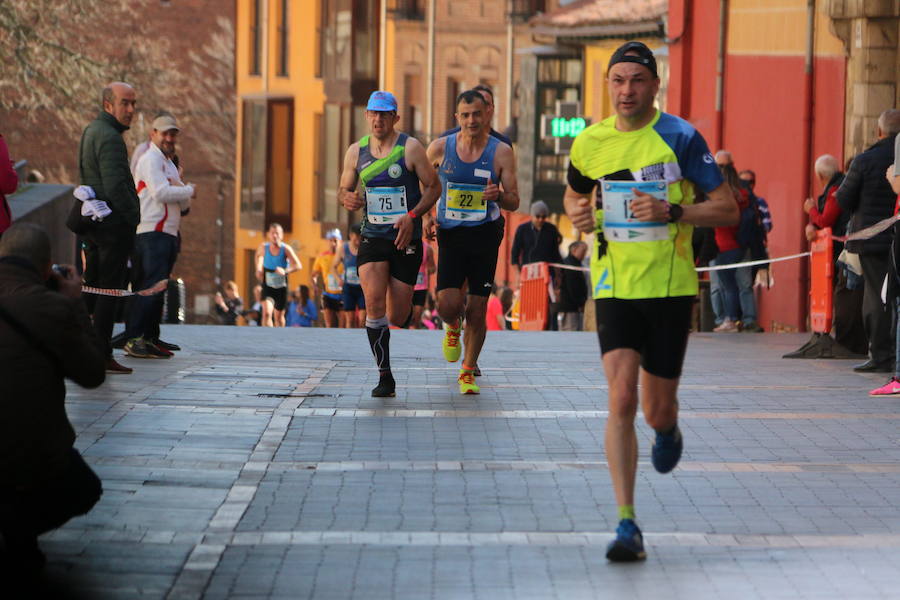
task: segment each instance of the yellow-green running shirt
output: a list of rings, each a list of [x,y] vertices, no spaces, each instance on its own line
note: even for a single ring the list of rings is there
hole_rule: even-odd
[[[694,204],[694,183],[706,194],[718,187],[724,181],[702,135],[684,119],[658,111],[653,120],[640,130],[625,132],[615,129],[615,115],[585,129],[574,141],[570,153],[569,183],[576,192],[586,194],[595,189],[597,202],[597,241],[591,260],[593,298],[638,299],[696,295],[698,286],[691,245],[693,226],[683,223],[668,224],[668,238],[654,241],[616,241],[603,236],[602,180],[662,181],[666,183],[667,199],[671,204]]]

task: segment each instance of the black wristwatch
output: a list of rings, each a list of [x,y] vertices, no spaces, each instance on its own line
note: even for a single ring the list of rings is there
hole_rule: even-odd
[[[677,222],[682,218],[683,214],[683,207],[678,204],[672,204],[667,202],[668,212],[668,222],[673,223]]]

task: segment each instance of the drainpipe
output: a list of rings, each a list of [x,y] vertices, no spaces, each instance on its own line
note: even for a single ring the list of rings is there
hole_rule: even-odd
[[[512,0],[509,0],[508,5],[507,28],[507,49],[506,80],[505,84],[506,90],[506,96],[504,105],[504,109],[507,126],[511,125],[512,121],[513,80],[514,54],[514,28],[512,20],[512,16],[514,7]]]
[[[720,0],[719,5],[719,24],[717,58],[716,89],[716,100],[715,105],[716,115],[715,136],[716,144],[715,151],[723,148],[724,142],[724,113],[723,108],[724,86],[725,62],[726,41],[727,33],[727,10],[728,12],[727,0]]]
[[[379,19],[380,23],[379,40],[379,90],[386,90],[386,60],[387,42],[386,38],[387,28],[387,0],[381,0],[380,5],[380,15]]]
[[[427,73],[428,83],[426,89],[426,137],[429,144],[433,136],[433,115],[435,72],[435,0],[429,0],[428,11],[428,26]]]
[[[804,175],[802,183],[803,198],[808,198],[812,196],[812,189],[810,172],[813,150],[813,91],[814,69],[815,19],[816,7],[815,0],[807,0],[807,32],[804,68],[803,95],[802,144],[803,161],[802,166]],[[805,323],[808,307],[808,295],[800,293],[798,297],[798,313],[801,317],[801,323]],[[807,261],[800,261],[800,280],[802,289],[808,289],[809,281],[809,265]],[[805,247],[805,239],[801,235],[800,247]]]
[[[262,36],[262,59],[263,93],[268,93],[269,66],[268,62],[269,58],[269,32],[268,28],[269,10],[269,0],[262,0],[263,9],[262,20],[260,27],[260,31]]]

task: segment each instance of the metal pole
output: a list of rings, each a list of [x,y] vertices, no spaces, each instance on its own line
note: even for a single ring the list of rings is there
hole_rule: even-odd
[[[268,61],[269,59],[269,32],[268,28],[269,10],[269,4],[270,0],[261,0],[263,5],[262,22],[260,26],[262,53],[262,65],[263,87],[263,92],[267,93],[268,89],[269,67]]]
[[[433,114],[435,74],[435,4],[435,0],[429,0],[428,13],[428,43],[427,58],[428,62],[427,69],[427,74],[428,82],[426,88],[426,134],[427,142],[431,142],[433,135]]]
[[[727,0],[720,0],[719,5],[719,30],[717,54],[716,97],[715,101],[716,119],[716,150],[722,149],[724,142],[724,79],[725,65],[727,13]]]
[[[507,47],[506,84],[506,96],[504,106],[504,110],[507,126],[511,125],[512,121],[513,82],[514,29],[512,20],[513,10],[513,0],[508,0],[508,6],[507,29]]]
[[[387,28],[387,0],[380,0],[380,11],[379,66],[379,90],[385,90],[386,86],[386,60],[387,42],[386,38]]]

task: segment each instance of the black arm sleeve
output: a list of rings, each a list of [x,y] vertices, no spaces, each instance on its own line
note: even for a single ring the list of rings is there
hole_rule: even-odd
[[[591,193],[594,189],[597,183],[595,180],[585,176],[575,167],[570,163],[568,168],[567,181],[571,188],[578,193],[586,195]]]

